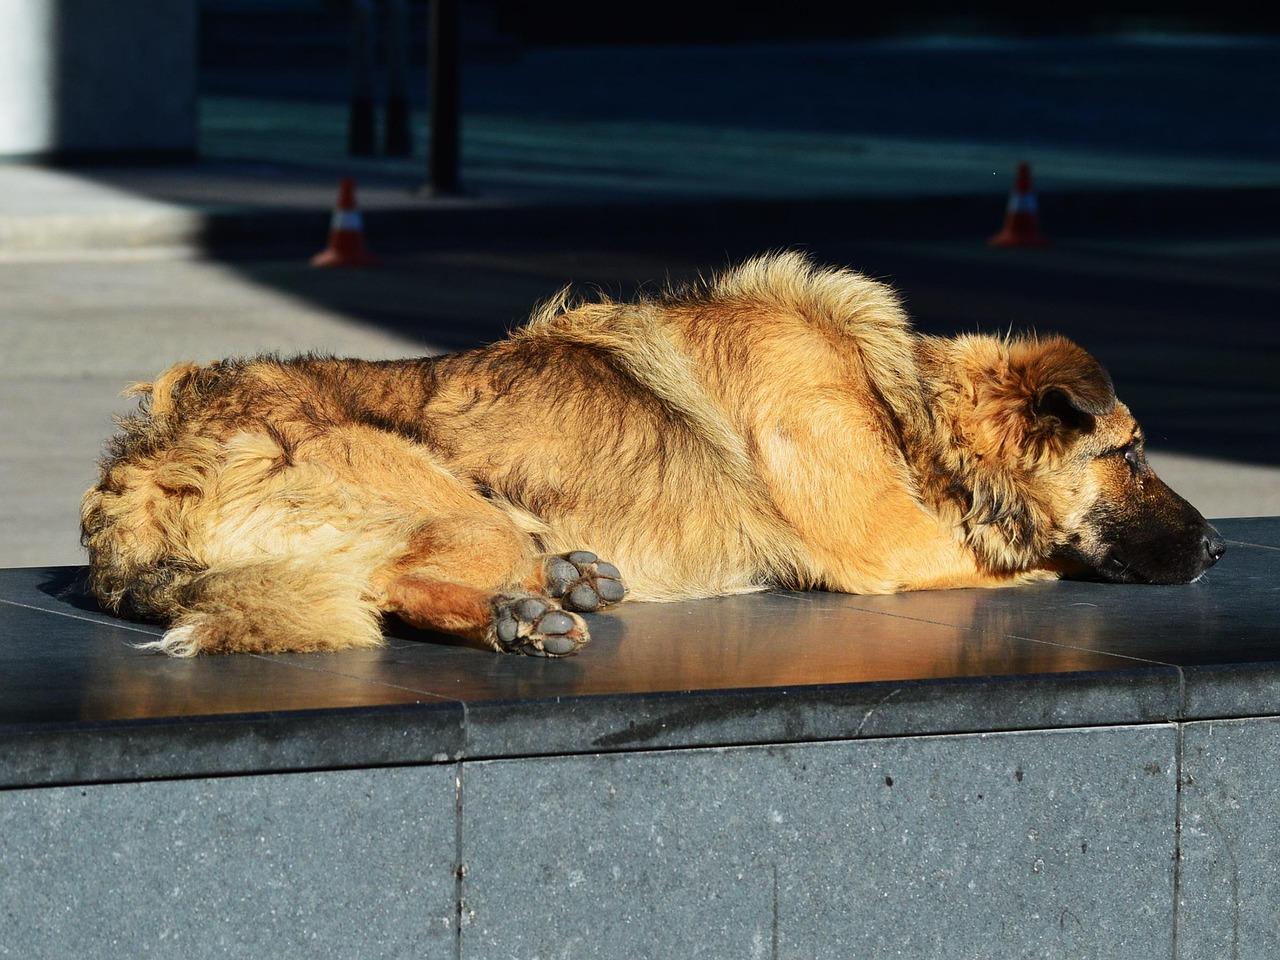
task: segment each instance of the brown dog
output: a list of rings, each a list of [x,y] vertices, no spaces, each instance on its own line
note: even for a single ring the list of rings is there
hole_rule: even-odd
[[[462,354],[408,361],[262,358],[173,366],[148,386],[138,414],[126,420],[81,511],[94,593],[110,608],[170,623],[157,648],[175,655],[239,651],[317,651],[377,645],[384,614],[516,652],[559,655],[575,651],[589,636],[579,613],[623,599],[622,568],[632,600],[668,600],[747,592],[778,586],[862,593],[1017,584],[1072,574],[1124,582],[1180,583],[1196,579],[1222,555],[1224,542],[1195,509],[1167,488],[1146,465],[1139,428],[1095,358],[1064,338],[926,337],[913,332],[892,290],[850,271],[818,268],[796,253],[753,260],[705,284],[632,303],[551,303],[507,340]]]

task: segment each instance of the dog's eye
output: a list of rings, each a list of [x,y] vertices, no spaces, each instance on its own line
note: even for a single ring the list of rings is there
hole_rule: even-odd
[[[1123,456],[1130,469],[1131,473],[1135,476],[1142,472],[1144,465],[1141,446],[1139,440],[1136,439],[1123,449]]]
[[[1135,439],[1123,447],[1116,447],[1106,452],[1103,456],[1122,458],[1130,470],[1135,475],[1140,472],[1142,465],[1141,447],[1139,441]]]

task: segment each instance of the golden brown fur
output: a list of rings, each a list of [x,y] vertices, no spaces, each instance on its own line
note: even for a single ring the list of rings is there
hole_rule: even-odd
[[[378,644],[384,615],[526,653],[567,654],[588,637],[577,611],[598,609],[620,598],[619,567],[632,600],[672,600],[788,586],[860,593],[1015,584],[1083,571],[1114,580],[1185,581],[1200,575],[1223,551],[1215,532],[1146,468],[1136,424],[1095,359],[1063,338],[925,337],[914,332],[892,290],[850,271],[819,268],[795,253],[758,258],[698,286],[630,303],[553,301],[505,341],[463,354],[409,361],[259,358],[174,366],[146,386],[138,413],[124,422],[81,509],[94,593],[110,608],[170,623],[159,648],[171,653],[328,650]]]

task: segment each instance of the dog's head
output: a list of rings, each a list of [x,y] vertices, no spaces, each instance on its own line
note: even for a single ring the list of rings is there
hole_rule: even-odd
[[[1126,406],[1117,401],[1110,377],[1097,360],[1077,345],[1063,338],[1002,340],[968,336],[957,341],[960,376],[953,379],[957,386],[943,395],[944,409],[954,428],[955,462],[946,466],[954,484],[964,488],[967,530],[975,545],[993,561],[1013,565],[1046,561],[1067,576],[1130,583],[1185,583],[1197,579],[1224,554],[1224,541],[1200,513],[1159,479],[1145,460],[1143,433]]]

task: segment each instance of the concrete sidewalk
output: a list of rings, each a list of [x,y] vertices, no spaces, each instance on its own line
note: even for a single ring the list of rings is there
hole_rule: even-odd
[[[698,47],[547,48],[463,64],[461,196],[426,197],[425,109],[415,105],[413,157],[347,157],[345,65],[208,70],[200,103],[200,163],[178,166],[112,166],[61,171],[21,165],[0,165],[0,255],[160,246],[218,252],[310,238],[330,214],[340,176],[357,177],[361,208],[389,242],[393,235],[417,246],[512,229],[533,234],[625,217],[651,226],[691,210],[733,223],[835,210],[863,234],[992,228],[1008,195],[1017,163],[1031,161],[1040,198],[1059,233],[1258,228],[1280,210],[1280,109],[1266,91],[1280,88],[1280,38],[1133,37],[1112,39],[995,40],[983,38]]]

